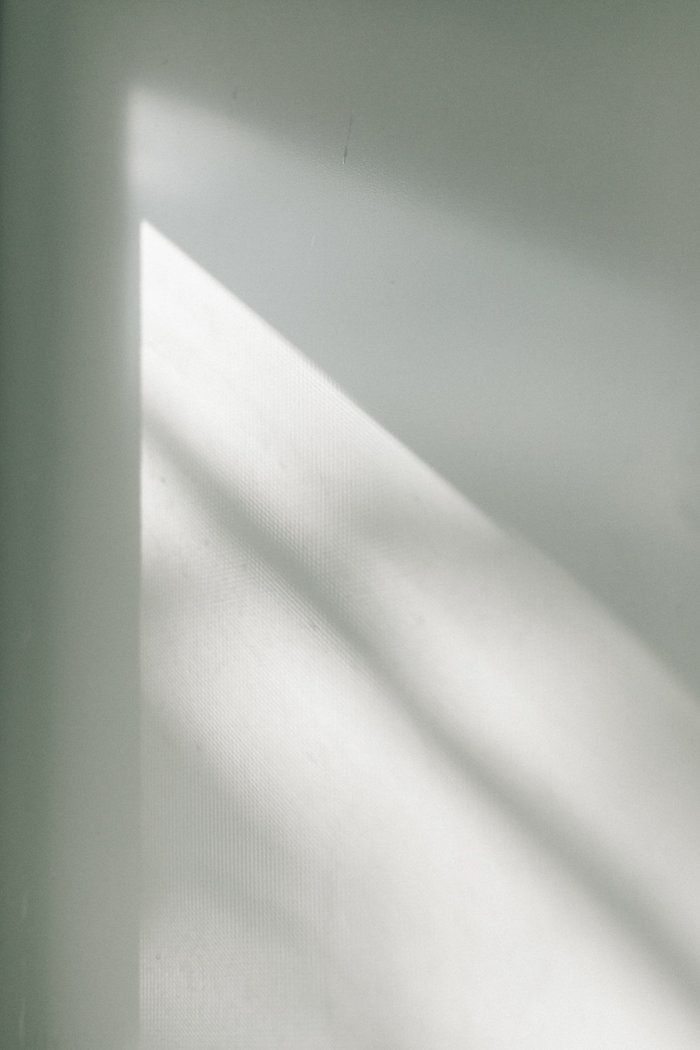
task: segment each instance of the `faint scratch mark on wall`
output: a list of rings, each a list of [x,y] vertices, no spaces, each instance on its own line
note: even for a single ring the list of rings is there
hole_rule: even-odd
[[[352,131],[353,121],[353,115],[351,114],[349,118],[347,132],[343,154],[343,160],[342,162],[344,166],[347,160],[349,145]]]

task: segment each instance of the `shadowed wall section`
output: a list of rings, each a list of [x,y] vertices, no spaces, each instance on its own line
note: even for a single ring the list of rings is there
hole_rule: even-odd
[[[6,0],[0,6],[0,1043],[7,1050],[134,1050],[138,1036],[139,696],[138,667],[139,553],[138,479],[139,449],[137,236],[128,216],[124,124],[127,84],[124,56],[131,32],[132,4]]]
[[[144,1047],[287,1047],[293,1050],[582,1047],[689,1048],[698,1043],[698,931],[694,876],[700,855],[697,829],[699,720],[695,705],[635,640],[566,575],[514,536],[503,532],[359,409],[266,323],[150,226],[142,232],[144,820],[145,863],[142,965]]]

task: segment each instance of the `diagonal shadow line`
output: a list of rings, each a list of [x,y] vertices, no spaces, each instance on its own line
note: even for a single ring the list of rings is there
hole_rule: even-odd
[[[144,433],[170,458],[206,513],[224,530],[266,562],[303,603],[319,612],[342,643],[351,647],[374,676],[376,683],[400,705],[427,741],[436,748],[451,769],[470,782],[515,824],[523,827],[544,853],[559,864],[625,931],[675,987],[695,1013],[700,1014],[700,974],[695,956],[671,933],[649,899],[585,832],[569,830],[575,821],[552,801],[547,802],[494,766],[493,761],[464,739],[458,740],[410,683],[403,681],[400,670],[383,656],[373,636],[362,628],[325,581],[334,577],[328,572],[316,577],[300,553],[283,536],[281,530],[270,530],[275,517],[263,505],[227,492],[201,457],[177,438],[169,424],[145,405],[143,419]],[[296,581],[304,579],[303,591]]]

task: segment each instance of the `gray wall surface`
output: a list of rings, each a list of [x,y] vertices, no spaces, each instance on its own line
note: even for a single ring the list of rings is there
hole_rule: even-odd
[[[369,615],[354,575],[332,562],[341,607],[402,658],[402,695],[459,701],[459,649],[485,674],[512,674],[524,707],[514,741],[496,725],[492,741],[512,756],[515,798],[527,799],[534,783],[593,824],[558,853],[584,870],[595,840],[625,868],[591,862],[587,887],[615,887],[589,921],[615,930],[614,910],[644,932],[642,955],[664,957],[659,987],[682,987],[678,1016],[627,979],[635,966],[598,945],[569,985],[552,980],[562,946],[540,935],[556,921],[525,893],[528,875],[510,885],[538,952],[519,942],[521,970],[533,961],[533,988],[489,978],[484,947],[468,980],[455,960],[472,921],[466,911],[449,948],[444,915],[418,920],[420,894],[372,899],[414,933],[378,971],[377,1027],[352,1028],[366,990],[330,1000],[321,1027],[280,1042],[257,1017],[236,1043],[227,1017],[156,1031],[153,1046],[344,1046],[639,1046],[639,1026],[657,1020],[669,1047],[696,1045],[693,910],[685,895],[697,812],[695,696],[700,695],[700,480],[697,201],[700,13],[691,3],[392,3],[349,0],[156,3],[7,1],[2,7],[2,175],[3,757],[3,1045],[75,1049],[138,1045],[139,940],[160,874],[152,840],[165,864],[188,866],[181,853],[215,801],[231,825],[272,827],[272,817],[239,810],[213,760],[197,759],[192,712],[206,706],[213,687],[182,686],[183,725],[150,726],[152,673],[200,638],[178,574],[184,551],[206,596],[212,569],[196,562],[212,526],[184,513],[192,498],[176,487],[164,511],[146,473],[142,497],[169,538],[154,597],[172,605],[168,646],[144,612],[145,705],[139,702],[139,229],[141,221],[186,259],[303,355],[302,387],[314,365],[430,470],[409,483],[437,532],[407,520],[405,504],[373,485],[362,519],[333,517],[327,501],[363,491],[374,461],[358,449],[367,419],[343,401],[343,454],[317,505],[319,519],[351,549],[360,528],[382,538],[376,592],[395,569],[387,536],[415,551],[406,576],[454,647],[441,650],[443,692],[420,681],[416,661],[426,640],[416,627]],[[494,580],[467,556],[467,502],[486,514],[518,586],[538,596],[533,604],[496,604],[503,633],[481,650],[468,611],[481,610]],[[421,846],[405,862],[417,881],[429,847],[454,859],[433,871],[432,899],[460,902],[459,859],[466,857],[444,783],[425,783],[432,813],[451,813],[456,837],[433,842],[420,822],[405,825]],[[513,619],[532,632],[517,644],[540,653],[557,723],[571,726],[570,752],[559,750],[514,657]],[[405,969],[436,967],[441,953],[454,962],[441,987],[461,1002],[452,1014],[436,989],[413,1020]],[[266,834],[247,831],[221,871],[224,884],[259,850],[267,879],[293,897]],[[620,993],[579,1045],[572,1004],[598,994],[593,972],[598,968]],[[218,920],[194,909],[192,950],[162,966],[233,967],[196,938]],[[526,1004],[508,1028],[474,1007],[496,990]],[[259,470],[270,422],[263,405],[251,421],[248,471]],[[148,820],[145,878],[139,875],[141,717]],[[270,445],[313,471],[290,419]],[[263,642],[222,610],[207,636]],[[228,422],[210,432],[205,408],[188,433],[210,435],[214,450],[229,447]],[[338,768],[331,763],[308,797],[342,796]],[[479,809],[472,841],[475,858],[488,857],[491,822]],[[190,672],[209,683],[212,655],[201,644],[190,656]],[[234,706],[267,695],[244,691],[233,665],[225,684]],[[638,849],[662,836],[668,867],[647,864]],[[448,709],[453,736],[476,746],[475,727]],[[558,821],[545,805],[530,837],[541,844]],[[661,800],[653,818],[628,810],[636,793]],[[588,711],[614,766],[595,766],[602,743],[580,728]],[[565,755],[584,770],[579,788],[561,779]],[[277,517],[296,513],[277,474]],[[459,512],[445,509],[439,475],[462,500]],[[408,461],[393,444],[391,476],[409,477]],[[317,920],[331,929],[342,909],[329,898]],[[304,974],[324,968],[301,937]],[[323,746],[343,748],[336,712]],[[538,1043],[536,1001],[554,1026]],[[403,854],[377,848],[368,869]],[[206,324],[189,349],[206,359]],[[192,276],[206,310],[211,287]],[[157,983],[142,995],[158,1015]],[[180,809],[153,810],[170,792]],[[621,808],[606,826],[605,796]],[[606,790],[588,810],[595,777]],[[335,441],[331,417],[318,448]],[[589,914],[572,900],[561,914]],[[466,685],[463,711],[478,710]],[[524,803],[510,815],[527,828]],[[377,731],[391,754],[389,724]],[[452,578],[467,590],[455,605]],[[291,673],[280,656],[275,681]],[[540,751],[551,767],[528,764]]]

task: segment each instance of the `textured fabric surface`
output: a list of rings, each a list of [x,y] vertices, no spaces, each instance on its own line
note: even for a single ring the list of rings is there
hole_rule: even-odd
[[[145,226],[142,241],[143,367],[143,460],[144,894],[142,932],[143,1041],[147,1049],[414,1050],[584,1048],[690,1048],[699,1045],[697,887],[700,724],[695,706],[635,640],[565,574],[491,522],[339,392],[274,330],[161,235]]]

